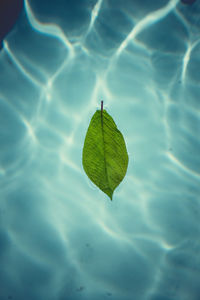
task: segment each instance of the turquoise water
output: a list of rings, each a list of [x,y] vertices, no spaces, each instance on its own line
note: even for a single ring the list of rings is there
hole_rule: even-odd
[[[4,41],[4,47],[0,54],[0,183],[1,187],[0,218],[0,299],[37,300],[200,300],[200,144],[199,140],[200,132],[200,4],[198,0],[193,5],[184,5],[176,0],[143,1],[135,0],[64,0],[26,0],[24,10],[15,26]],[[103,98],[106,109],[112,116],[126,141],[129,157],[129,165],[125,179],[116,190],[112,201],[89,181],[82,168],[82,148],[89,121]]]

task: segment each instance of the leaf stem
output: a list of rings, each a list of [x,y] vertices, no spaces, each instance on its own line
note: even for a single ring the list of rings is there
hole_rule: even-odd
[[[103,126],[103,101],[101,101],[101,122]]]

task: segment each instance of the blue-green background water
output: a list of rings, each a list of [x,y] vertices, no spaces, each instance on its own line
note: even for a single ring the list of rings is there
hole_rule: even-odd
[[[200,4],[198,0],[193,5],[184,5],[178,0],[143,1],[139,0],[27,0],[23,10],[15,26],[4,41],[4,47],[0,53],[0,249],[0,299],[28,300],[200,300],[200,294],[200,84]],[[89,181],[82,168],[82,148],[89,121],[103,98],[106,110],[111,114],[125,138],[129,155],[129,164],[126,178],[116,190],[112,202]]]

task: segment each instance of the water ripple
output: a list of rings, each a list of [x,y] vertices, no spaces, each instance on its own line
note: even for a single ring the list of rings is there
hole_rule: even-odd
[[[0,298],[44,300],[85,299],[145,300],[172,299],[181,300],[187,295],[192,300],[198,299],[198,288],[199,268],[194,268],[199,262],[199,248],[198,237],[200,232],[199,221],[200,214],[199,195],[200,165],[199,154],[200,146],[198,137],[200,128],[199,113],[199,23],[197,14],[200,8],[198,1],[190,6],[183,6],[179,0],[163,1],[104,1],[55,1],[25,0],[25,9],[13,30],[4,41],[4,48],[0,53],[0,139],[1,143],[0,160],[1,199],[0,212],[0,256],[2,269],[0,273],[1,285]],[[129,165],[126,177],[117,189],[112,202],[88,180],[82,169],[82,148],[86,131],[91,117],[103,98],[107,112],[112,115],[126,140],[129,156]]]

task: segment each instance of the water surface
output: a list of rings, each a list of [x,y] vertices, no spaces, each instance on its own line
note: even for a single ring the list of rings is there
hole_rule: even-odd
[[[0,218],[0,299],[33,300],[101,300],[105,299],[124,300],[200,300],[200,222],[200,101],[199,97],[200,69],[200,5],[199,0],[189,6],[175,0],[144,1],[134,0],[90,0],[80,1],[26,0],[24,9],[16,25],[4,41],[4,47],[0,53],[0,183],[1,187]],[[107,111],[111,114],[125,138],[129,155],[129,164],[126,178],[116,190],[112,202],[89,181],[82,168],[82,149],[87,128],[91,117],[103,99]]]

